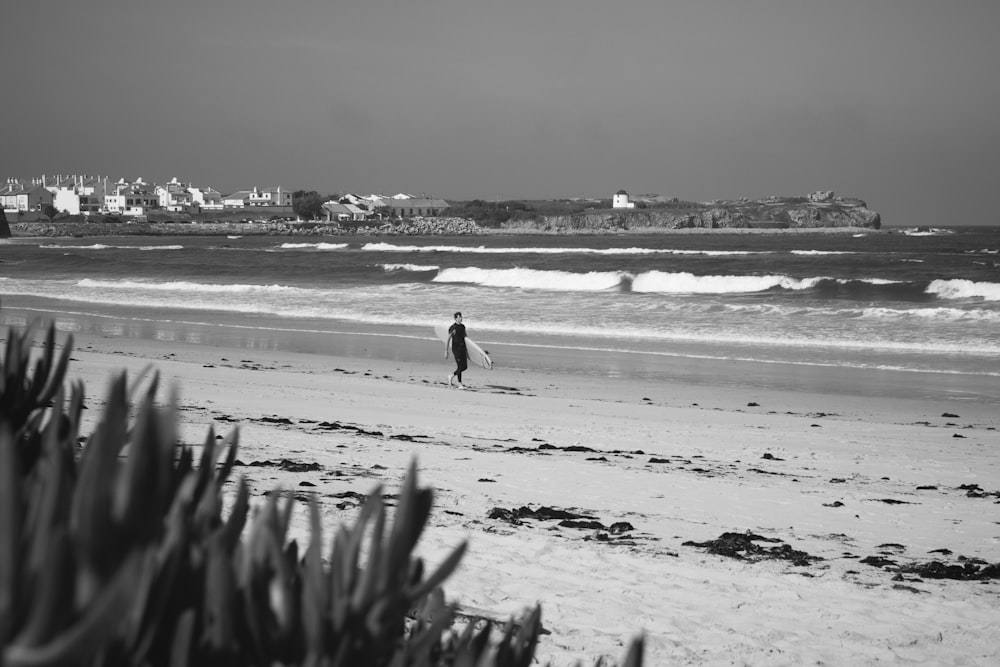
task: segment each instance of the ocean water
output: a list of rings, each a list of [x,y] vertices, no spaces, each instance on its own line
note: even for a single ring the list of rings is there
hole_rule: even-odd
[[[471,336],[489,350],[498,365],[574,373],[822,390],[955,397],[996,402],[1000,393],[1000,228],[973,227],[892,233],[842,234],[737,234],[717,233],[602,236],[381,237],[140,237],[52,239],[18,238],[0,241],[0,325],[24,326],[35,319],[54,320],[61,330],[235,347],[371,355],[407,361],[399,355],[438,359],[441,349],[430,328],[462,310]],[[338,334],[366,332],[364,350],[349,349],[358,339]],[[421,343],[400,347],[400,337]]]

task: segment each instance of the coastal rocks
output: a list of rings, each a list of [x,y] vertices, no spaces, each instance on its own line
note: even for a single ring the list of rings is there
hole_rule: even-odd
[[[571,215],[547,216],[535,223],[536,230],[552,232],[589,232],[594,233],[665,229],[673,230],[694,229],[787,229],[852,228],[881,229],[881,219],[878,213],[867,208],[866,203],[860,199],[836,197],[832,191],[818,191],[807,197],[789,198],[768,197],[762,200],[741,199],[733,201],[717,201],[699,204],[689,202],[625,210],[594,211]],[[524,220],[508,225],[511,230],[524,230],[526,226]]]
[[[462,218],[421,218],[423,219],[385,221],[376,225],[368,225],[354,229],[353,233],[369,235],[473,235],[482,234],[484,230],[474,221]]]
[[[109,236],[169,236],[178,235],[201,236],[237,235],[246,236],[276,235],[285,236],[305,236],[384,235],[388,236],[409,235],[476,235],[486,233],[475,221],[461,218],[424,218],[410,220],[321,223],[317,222],[269,221],[231,222],[227,221],[122,223],[118,222],[68,222],[46,223],[37,222],[17,223],[11,228],[12,233],[22,236],[61,237]],[[4,228],[0,224],[0,237]]]

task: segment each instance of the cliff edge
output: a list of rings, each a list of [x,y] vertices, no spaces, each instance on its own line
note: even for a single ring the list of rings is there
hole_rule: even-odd
[[[674,200],[638,208],[593,210],[567,215],[550,215],[534,221],[511,221],[502,226],[512,230],[532,227],[546,231],[614,231],[672,229],[794,229],[851,228],[880,229],[881,219],[878,213],[869,209],[864,201],[854,198],[839,198],[829,191],[820,191],[806,197],[790,198],[769,197],[761,200],[716,201],[703,203],[685,202]]]

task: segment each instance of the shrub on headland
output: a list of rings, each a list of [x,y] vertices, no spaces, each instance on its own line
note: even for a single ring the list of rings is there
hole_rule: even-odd
[[[417,486],[415,466],[406,475],[391,525],[379,491],[372,493],[352,526],[338,526],[327,559],[321,554],[322,532],[317,504],[310,504],[311,542],[300,555],[296,541],[287,539],[293,499],[276,493],[251,513],[248,486],[241,479],[229,511],[223,512],[222,491],[236,460],[238,431],[218,440],[210,428],[197,465],[192,447],[177,444],[176,396],[166,408],[155,405],[156,377],[143,392],[121,375],[111,382],[103,411],[86,439],[79,437],[85,393],[82,383],[64,384],[72,340],[58,350],[52,325],[40,350],[35,350],[31,331],[9,330],[0,364],[0,666],[17,667],[60,665],[300,665],[527,666],[532,663],[541,626],[538,608],[516,623],[513,618],[495,638],[490,622],[453,626],[455,608],[445,603],[440,585],[454,570],[466,549],[463,543],[431,573],[412,552],[430,515],[432,490]],[[642,641],[634,641],[623,664],[635,667],[642,662]]]

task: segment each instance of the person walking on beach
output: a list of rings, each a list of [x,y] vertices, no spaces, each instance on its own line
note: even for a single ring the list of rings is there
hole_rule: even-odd
[[[466,331],[463,321],[462,312],[455,312],[454,317],[454,323],[448,328],[448,338],[445,344],[445,359],[449,357],[449,349],[454,356],[456,364],[456,370],[449,376],[448,381],[449,386],[453,386],[456,379],[458,388],[465,389],[462,380],[462,374],[468,367],[468,357],[466,345]]]

